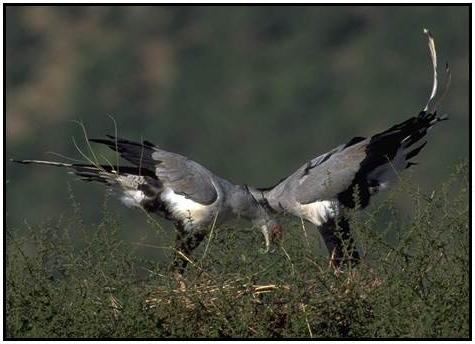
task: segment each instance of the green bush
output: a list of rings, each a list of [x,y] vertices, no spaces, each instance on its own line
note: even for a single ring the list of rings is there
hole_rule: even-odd
[[[380,337],[469,338],[469,252],[468,163],[459,166],[447,182],[428,194],[405,182],[384,197],[384,201],[368,210],[348,212],[363,258],[362,265],[337,272],[329,266],[326,254],[318,243],[316,232],[296,221],[287,220],[283,245],[270,254],[261,253],[262,242],[258,234],[250,229],[224,228],[215,230],[194,254],[193,262],[182,279],[175,278],[168,268],[169,262],[158,261],[142,257],[137,247],[120,239],[118,233],[118,217],[105,209],[102,223],[92,227],[82,222],[77,208],[70,220],[61,219],[34,226],[7,229],[6,276],[6,337],[19,338],[194,337],[269,337],[278,338],[301,337]],[[393,196],[404,193],[412,209],[411,215],[401,215],[393,205]]]

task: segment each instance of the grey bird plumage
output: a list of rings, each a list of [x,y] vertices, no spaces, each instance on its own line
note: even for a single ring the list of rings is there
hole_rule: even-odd
[[[70,164],[58,162],[31,160],[20,160],[15,162],[26,164],[30,163],[50,165],[69,168],[83,180],[103,183],[116,193],[126,206],[143,208],[150,213],[157,214],[174,222],[177,231],[176,248],[178,252],[174,265],[182,272],[191,253],[201,242],[213,224],[219,224],[236,217],[241,217],[249,220],[264,234],[267,250],[270,246],[272,230],[281,227],[256,200],[245,185],[236,185],[214,174],[198,163],[184,156],[164,150],[147,141],[140,143],[108,135],[108,139],[93,139],[89,141],[105,145],[119,153],[121,157],[129,162],[134,166],[119,166],[84,164]],[[183,259],[183,255],[188,257]]]
[[[437,116],[436,107],[441,98],[436,101],[437,87],[437,62],[434,39],[430,33],[425,29],[428,39],[434,75],[432,92],[424,109],[416,116],[368,138],[356,137],[344,144],[307,162],[286,178],[273,187],[260,189],[252,189],[254,196],[263,204],[275,212],[293,215],[313,223],[319,230],[332,257],[332,261],[338,265],[347,258],[355,263],[360,259],[352,237],[348,221],[343,215],[343,208],[368,207],[371,196],[377,192],[385,189],[396,180],[400,172],[416,163],[410,162],[422,149],[427,141],[421,142],[431,127],[448,118]],[[450,82],[450,72],[447,65],[447,73],[446,92]]]

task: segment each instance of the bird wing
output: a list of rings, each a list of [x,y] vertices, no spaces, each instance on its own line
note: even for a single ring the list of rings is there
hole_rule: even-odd
[[[346,190],[352,183],[360,167],[361,162],[365,159],[365,147],[368,141],[363,139],[357,143],[342,145],[308,162],[297,170],[294,179],[295,186],[294,191],[296,201],[302,204],[306,204],[314,202],[318,200],[328,200],[335,199],[338,194]],[[356,138],[349,142],[356,142]]]
[[[185,197],[203,205],[209,205],[215,202],[218,196],[218,192],[213,182],[214,176],[210,171],[198,163],[182,155],[166,151],[159,148],[153,144],[147,141],[140,143],[108,135],[109,139],[90,139],[90,141],[107,145],[111,149],[118,152],[121,157],[137,166],[139,170],[144,169],[155,171],[156,177],[160,180],[164,187],[169,187],[177,194],[185,196]]]
[[[419,115],[409,119],[369,138],[355,137],[346,144],[338,147],[333,150],[310,161],[299,169],[283,183],[289,183],[286,189],[294,192],[295,199],[302,204],[306,204],[321,200],[337,199],[343,205],[349,207],[355,207],[355,188],[357,185],[357,198],[363,208],[368,205],[371,194],[385,187],[397,177],[399,172],[413,165],[409,160],[416,156],[425,145],[426,141],[420,143],[432,126],[439,122],[448,119],[444,117],[439,117],[434,113],[428,113],[422,110]]]
[[[419,115],[409,119],[367,139],[356,137],[346,144],[312,160],[298,170],[283,183],[288,182],[285,190],[295,192],[295,199],[302,204],[306,204],[322,199],[332,199],[337,198],[341,204],[351,207],[355,207],[354,193],[355,186],[359,186],[358,195],[361,206],[367,206],[371,194],[386,187],[388,183],[397,177],[398,172],[413,165],[409,160],[418,154],[425,145],[425,141],[417,147],[412,146],[423,138],[431,127],[447,117],[437,117],[436,110],[438,104],[447,92],[451,79],[450,70],[446,64],[447,77],[444,94],[436,101],[437,87],[437,58],[434,38],[428,30],[424,28],[424,32],[427,36],[433,70],[433,86],[428,102]]]

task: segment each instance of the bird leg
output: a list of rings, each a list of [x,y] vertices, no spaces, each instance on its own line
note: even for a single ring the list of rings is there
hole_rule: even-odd
[[[182,276],[187,266],[190,261],[191,254],[194,249],[199,246],[202,241],[206,237],[207,231],[203,230],[197,230],[190,233],[185,232],[182,225],[176,224],[177,230],[175,245],[175,251],[176,249],[174,260],[172,264],[172,270]]]
[[[330,254],[330,260],[331,264],[334,268],[338,268],[345,264],[350,264],[355,265],[359,263],[360,257],[350,230],[348,220],[342,218],[338,219],[331,219],[318,227],[320,233]]]

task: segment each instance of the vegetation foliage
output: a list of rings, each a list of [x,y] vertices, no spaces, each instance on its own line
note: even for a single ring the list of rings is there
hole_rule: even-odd
[[[297,221],[288,221],[283,242],[273,253],[263,254],[261,238],[251,229],[236,227],[216,229],[194,255],[192,263],[182,279],[178,279],[169,271],[167,262],[148,259],[141,255],[141,246],[121,239],[117,229],[120,218],[104,205],[102,222],[95,226],[82,221],[80,208],[72,197],[72,216],[38,225],[7,229],[6,280],[6,335],[11,338],[54,337],[63,338],[150,337],[270,337],[274,338],[303,337],[378,337],[469,338],[469,254],[468,163],[459,165],[448,181],[430,193],[424,192],[406,180],[381,203],[370,211],[356,211],[349,214],[363,257],[362,265],[335,272],[329,265],[326,254],[310,234],[311,229]],[[406,193],[413,209],[410,215],[402,215],[394,205],[393,198],[396,193]],[[151,222],[149,227],[162,237],[164,231]],[[168,244],[153,249],[172,253]],[[390,213],[389,221],[380,222],[383,213]]]

